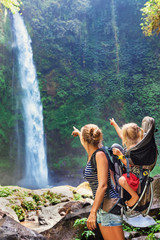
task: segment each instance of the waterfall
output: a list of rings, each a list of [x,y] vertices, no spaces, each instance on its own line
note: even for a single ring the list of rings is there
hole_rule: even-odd
[[[119,51],[118,36],[117,29],[115,11],[115,7],[114,0],[111,0],[111,5],[112,19],[112,23],[114,35],[115,41],[116,54],[116,58],[117,62],[116,61],[117,67],[116,65],[117,70],[117,74],[119,74]]]
[[[13,26],[14,36],[15,40],[14,45],[16,52],[18,64],[18,70],[19,86],[21,109],[23,121],[24,129],[24,150],[25,148],[24,156],[24,175],[22,180],[18,184],[25,187],[36,188],[48,187],[48,172],[46,154],[44,140],[43,117],[42,109],[42,105],[40,99],[40,95],[36,73],[36,70],[33,61],[33,56],[31,44],[31,40],[29,36],[22,17],[17,13],[13,15]],[[23,159],[20,160],[23,161]]]

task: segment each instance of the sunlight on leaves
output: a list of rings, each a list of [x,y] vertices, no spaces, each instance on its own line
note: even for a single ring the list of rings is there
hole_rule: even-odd
[[[7,9],[8,8],[13,14],[17,13],[15,12],[20,10],[20,6],[21,2],[20,0],[0,0],[0,4],[4,5]]]
[[[151,36],[156,33],[158,35],[160,32],[160,0],[150,0],[145,3],[144,8],[141,9],[142,13],[142,17],[143,23],[141,23],[141,28],[143,32],[146,36]]]

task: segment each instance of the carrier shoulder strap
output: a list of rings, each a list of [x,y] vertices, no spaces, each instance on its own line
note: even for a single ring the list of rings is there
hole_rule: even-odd
[[[96,156],[95,158],[97,152],[99,151],[103,151],[105,154],[107,158],[108,162],[108,168],[111,169],[110,166],[111,168],[111,164],[113,164],[111,161],[109,154],[107,152],[105,147],[104,147],[97,149],[93,154],[90,161],[91,161],[91,165],[94,169],[94,172],[98,172],[97,171]],[[111,180],[109,180],[108,185],[108,193],[109,195],[109,190],[111,187]],[[110,171],[108,171],[109,176],[110,175]]]
[[[105,154],[107,158],[108,162],[109,169],[113,170],[111,169],[113,169],[113,165],[112,167],[113,164],[109,155],[107,152],[106,146],[105,148],[103,145],[103,147],[96,150],[93,154],[90,161],[91,161],[91,165],[94,169],[95,173],[97,170],[96,158],[95,157],[97,152],[99,151],[103,151]]]

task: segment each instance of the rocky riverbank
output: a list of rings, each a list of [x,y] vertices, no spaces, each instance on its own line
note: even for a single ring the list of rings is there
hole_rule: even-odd
[[[71,240],[76,238],[78,231],[73,225],[76,219],[81,218],[88,217],[91,206],[93,202],[92,193],[87,183],[85,182],[76,187],[68,186],[69,185],[55,187],[46,189],[31,190],[15,186],[6,186],[0,188],[0,240],[9,239],[17,240],[21,239],[30,240],[38,239]],[[158,217],[160,205],[160,175],[156,175],[153,183],[154,191],[154,198],[151,210],[149,215]],[[135,232],[129,233],[125,233],[127,239],[139,239],[139,235]],[[157,239],[160,239],[160,236],[157,235]],[[140,239],[145,239],[142,235]]]

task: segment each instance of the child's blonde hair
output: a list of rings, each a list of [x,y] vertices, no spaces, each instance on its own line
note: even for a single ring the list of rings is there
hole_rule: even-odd
[[[129,123],[124,125],[123,124],[122,131],[122,142],[124,146],[125,144],[127,148],[131,146],[132,145],[136,145],[143,137],[144,133],[143,129],[139,127],[136,123]]]

